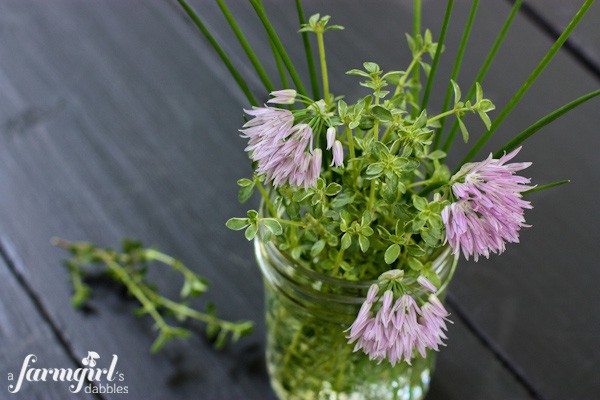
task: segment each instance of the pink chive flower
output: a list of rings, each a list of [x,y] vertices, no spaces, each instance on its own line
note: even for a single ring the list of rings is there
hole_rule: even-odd
[[[432,349],[437,351],[445,338],[446,320],[449,315],[439,300],[432,293],[421,308],[412,296],[404,294],[393,303],[393,291],[387,290],[381,297],[381,306],[374,317],[372,310],[377,292],[377,285],[373,285],[354,322],[348,330],[347,340],[351,344],[356,342],[354,351],[362,350],[371,359],[380,362],[386,359],[393,365],[404,361],[410,365],[412,360],[415,356],[415,349],[422,357],[426,357],[426,349]]]
[[[336,140],[333,146],[332,152],[333,156],[331,166],[337,166],[335,167],[343,166],[343,160],[344,156],[342,144],[339,140]]]
[[[327,140],[326,150],[330,150],[332,147],[335,141],[337,132],[335,128],[333,127],[329,127],[326,132],[326,142]]]
[[[320,173],[322,158],[321,149],[312,150],[313,132],[309,125],[305,124],[293,125],[294,121],[292,113],[288,110],[271,107],[253,107],[253,110],[244,110],[247,114],[254,117],[243,126],[241,136],[249,139],[248,144],[245,150],[249,152],[252,160],[258,163],[257,174],[265,174],[267,182],[272,181],[275,186],[280,186],[286,183],[296,186],[312,187],[316,185],[316,181]]]
[[[530,203],[523,200],[521,192],[531,189],[530,180],[514,173],[531,166],[530,162],[505,164],[520,152],[520,147],[498,159],[494,159],[491,154],[485,161],[465,164],[454,177],[463,180],[452,185],[452,191],[457,201],[445,207],[442,212],[442,218],[446,228],[446,240],[452,248],[455,255],[461,251],[467,260],[471,255],[476,262],[479,256],[489,257],[490,252],[500,254],[505,250],[505,242],[519,242],[519,229],[530,226],[525,224],[524,210],[533,208]]]
[[[433,294],[430,294],[428,300],[421,308],[422,313],[419,318],[419,322],[421,329],[420,341],[417,345],[418,350],[423,357],[425,357],[425,351],[423,347],[439,351],[439,346],[444,345],[443,341],[447,338],[444,332],[447,328],[445,321],[449,321],[448,318],[449,314],[437,297]]]
[[[417,281],[421,286],[424,289],[433,293],[436,292],[437,288],[426,278],[424,276],[420,275],[417,279]]]
[[[294,104],[297,93],[295,89],[285,89],[271,92],[270,95],[274,97],[266,102],[268,103],[279,104]]]

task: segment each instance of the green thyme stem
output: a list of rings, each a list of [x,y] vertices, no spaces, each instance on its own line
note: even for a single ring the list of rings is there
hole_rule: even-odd
[[[321,95],[315,66],[314,59],[309,37],[308,32],[302,32],[301,34],[305,51],[305,52],[311,84],[311,87],[313,96],[313,100],[317,100],[321,98]],[[301,0],[296,0],[296,5],[298,17],[300,25],[303,26],[306,22],[304,14]]]
[[[336,257],[334,268],[334,273],[331,275],[334,276],[334,277],[339,274],[339,271],[344,254],[344,249],[340,249]]]
[[[414,0],[413,15],[413,37],[415,38],[421,34],[421,0]],[[418,67],[412,72],[412,77],[413,89],[412,87],[413,100],[417,103],[419,102],[420,86],[420,71]],[[416,108],[411,111],[412,116],[416,118],[418,111]]]
[[[180,273],[185,276],[196,276],[196,274],[188,268],[182,263],[178,260],[155,249],[150,248],[148,249],[144,249],[143,252],[144,257],[148,260],[158,261],[169,266]]]
[[[330,104],[330,98],[329,87],[327,66],[326,61],[324,41],[324,33],[321,29],[321,31],[315,31],[317,37],[319,54],[320,59],[322,79],[324,95],[324,99],[327,106]]]
[[[295,333],[293,338],[287,349],[285,353],[282,370],[286,370],[289,363],[292,355],[295,351],[302,337],[302,332],[304,325],[301,325]]]
[[[217,53],[231,74],[251,105],[258,106],[258,104],[255,99],[246,82],[236,69],[227,55],[206,27],[192,7],[184,0],[178,0],[179,3],[201,32],[209,42]]]
[[[571,182],[571,180],[563,180],[555,182],[546,185],[538,186],[526,191],[522,192],[522,194],[528,194],[539,191],[547,189],[561,185],[566,184]]]
[[[278,36],[270,22],[259,0],[249,0],[257,15],[261,21],[270,39],[273,43],[286,67],[295,85],[297,90],[301,95],[306,96],[306,91],[299,76],[294,67],[292,62]]]
[[[431,182],[431,179],[427,179],[429,180],[426,180],[414,182],[410,184],[405,185],[406,189],[418,186],[420,186],[428,184]]]
[[[286,219],[274,218],[274,219],[280,223],[289,225],[294,226],[302,227],[306,228],[308,225],[297,221],[287,220]]]
[[[456,172],[464,164],[472,160],[487,142],[504,120],[511,112],[548,64],[556,54],[586,13],[590,6],[593,4],[594,0],[587,0],[582,6],[566,28],[530,75],[498,116],[493,122],[489,130],[483,134],[457,167]]]
[[[240,44],[241,45],[268,92],[274,91],[275,89],[264,68],[243,33],[242,33],[233,16],[227,7],[223,0],[216,0],[218,5],[233,31]]]
[[[498,150],[494,155],[495,159],[499,157],[505,152],[510,152],[535,133],[545,126],[581,104],[599,95],[600,95],[600,89],[589,93],[559,108],[536,122],[522,132]]]
[[[371,182],[369,199],[368,208],[371,213],[372,216],[373,214],[375,199],[376,179],[372,179]]]
[[[82,290],[84,290],[85,284],[83,283],[81,270],[78,266],[73,263],[67,263],[68,267],[71,273],[71,278],[74,288],[76,292]]]
[[[376,141],[380,140],[379,139],[378,132],[379,134],[379,121],[377,120],[375,120],[373,128],[373,139]]]
[[[450,19],[452,11],[453,5],[453,0],[448,0],[447,6],[440,34],[437,45],[436,51],[434,56],[429,74],[426,85],[420,108],[422,110],[427,108],[428,103],[432,87],[436,73],[445,40],[446,34]]]
[[[481,83],[486,75],[492,62],[495,58],[496,54],[504,40],[506,35],[516,16],[522,4],[522,0],[517,0],[513,6],[499,33],[494,42],[484,62],[471,86],[464,101],[471,100],[475,92],[477,82]],[[455,120],[442,148],[444,152],[448,153],[453,143],[459,128],[459,124],[458,120]],[[439,141],[441,137],[441,130],[440,132],[440,136],[435,138]]]
[[[146,295],[143,290],[130,276],[126,270],[113,260],[112,256],[104,251],[99,249],[96,249],[95,253],[120,279],[130,292],[140,303],[145,311],[152,316],[156,323],[157,328],[161,330],[169,326],[168,325],[155,307],[151,300]]]
[[[427,125],[428,125],[435,121],[439,119],[445,118],[446,116],[458,113],[465,111],[472,111],[474,107],[460,107],[462,108],[458,108],[447,111],[437,115],[427,120]]]
[[[453,86],[451,82],[456,81],[459,73],[466,48],[471,32],[479,4],[479,0],[474,0],[468,18],[459,46],[459,48],[456,56],[451,74],[451,77],[447,89],[442,109],[443,112],[447,111],[453,94]],[[440,126],[434,138],[433,147],[434,149],[438,147],[439,143],[445,124],[445,119],[442,119]]]
[[[345,128],[345,133],[347,136],[349,152],[350,159],[354,159],[356,157],[352,132],[352,130],[348,127]]]
[[[270,212],[272,217],[276,218],[277,217],[277,213],[270,199],[268,194],[259,180],[256,177],[255,181],[255,185],[259,190]]]
[[[404,86],[407,80],[415,66],[417,66],[419,61],[420,61],[421,57],[424,53],[423,49],[420,50],[413,58],[410,63],[405,72],[405,73],[400,79],[397,86],[395,91],[395,95],[399,95],[400,91]]]
[[[228,331],[236,331],[239,329],[240,323],[232,322],[224,320],[209,314],[199,312],[184,305],[178,303],[158,294],[147,287],[141,287],[142,290],[147,298],[152,300],[155,303],[167,309],[172,311],[177,315],[189,317],[208,324],[215,324]]]

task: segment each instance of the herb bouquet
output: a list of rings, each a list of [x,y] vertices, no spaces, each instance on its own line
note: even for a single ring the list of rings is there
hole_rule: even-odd
[[[438,113],[427,108],[454,2],[449,0],[437,43],[428,30],[420,30],[420,0],[414,2],[414,33],[406,36],[412,59],[402,71],[383,71],[375,62],[365,62],[361,68],[348,71],[368,93],[354,102],[330,91],[324,40],[325,32],[344,29],[330,23],[330,17],[317,14],[305,21],[301,3],[296,1],[312,86],[310,97],[259,1],[249,0],[266,31],[282,76],[282,89],[277,91],[222,0],[216,0],[271,96],[266,105],[258,105],[244,80],[193,9],[184,0],[179,2],[219,53],[253,106],[245,111],[247,119],[240,131],[255,170],[251,179],[240,179],[239,201],[246,202],[257,189],[262,196],[262,209],[248,211],[247,217],[229,219],[228,228],[245,231],[247,240],[254,240],[257,257],[265,279],[268,334],[267,359],[273,385],[280,398],[304,399],[323,398],[421,398],[427,389],[435,352],[443,345],[449,314],[444,306],[444,296],[461,252],[466,259],[503,253],[506,243],[518,242],[520,228],[527,227],[524,212],[533,206],[523,196],[530,192],[555,186],[565,181],[535,187],[520,173],[531,163],[515,161],[525,139],[576,106],[599,94],[596,90],[547,115],[486,158],[472,161],[553,57],[593,2],[588,0],[515,95],[493,120],[489,115],[496,107],[484,94],[481,83],[522,2],[516,1],[488,56],[465,96],[455,81],[479,1],[474,1],[450,79],[443,107]],[[467,143],[470,130],[484,132],[454,171],[444,161],[458,131]],[[473,112],[482,122],[468,129],[463,117]],[[314,65],[310,35],[316,36],[319,68]]]

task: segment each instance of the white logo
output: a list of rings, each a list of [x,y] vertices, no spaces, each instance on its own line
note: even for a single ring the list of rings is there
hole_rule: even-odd
[[[16,383],[12,383],[7,386],[10,393],[16,393],[20,391],[26,382],[34,383],[39,382],[71,382],[68,388],[71,393],[79,393],[82,389],[86,393],[128,393],[128,387],[119,383],[124,382],[125,375],[117,370],[118,355],[113,354],[108,368],[96,367],[101,359],[100,355],[94,351],[88,351],[87,356],[81,359],[81,364],[85,367],[76,369],[68,368],[37,368],[33,365],[38,362],[38,357],[34,354],[27,355],[23,361]],[[14,373],[8,373],[8,382],[14,382],[15,378]]]
[[[95,367],[96,363],[96,359],[100,358],[100,357],[97,352],[92,351],[88,351],[88,356],[82,359],[82,361],[81,361],[84,366]]]

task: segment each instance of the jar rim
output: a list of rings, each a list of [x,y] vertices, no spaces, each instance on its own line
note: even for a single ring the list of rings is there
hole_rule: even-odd
[[[353,281],[337,278],[327,275],[318,272],[306,267],[289,257],[278,248],[272,240],[263,244],[270,250],[271,254],[275,256],[279,259],[293,266],[298,272],[315,280],[350,289],[368,289],[372,284],[376,284],[378,281],[377,279],[365,281]],[[261,241],[257,237],[256,241]],[[258,243],[259,247],[260,243]]]
[[[373,284],[377,284],[378,280],[376,279],[364,281],[353,281],[337,278],[324,274],[318,272],[306,267],[297,261],[292,259],[277,247],[273,240],[271,240],[265,243],[257,236],[255,239],[255,247],[256,251],[260,251],[260,246],[265,246],[271,255],[275,257],[280,261],[292,266],[296,271],[314,280],[335,285],[341,287],[351,289],[367,289]],[[432,270],[436,271],[443,265],[443,261],[450,255],[451,249],[448,245],[433,261]],[[436,261],[439,265],[435,265]]]

